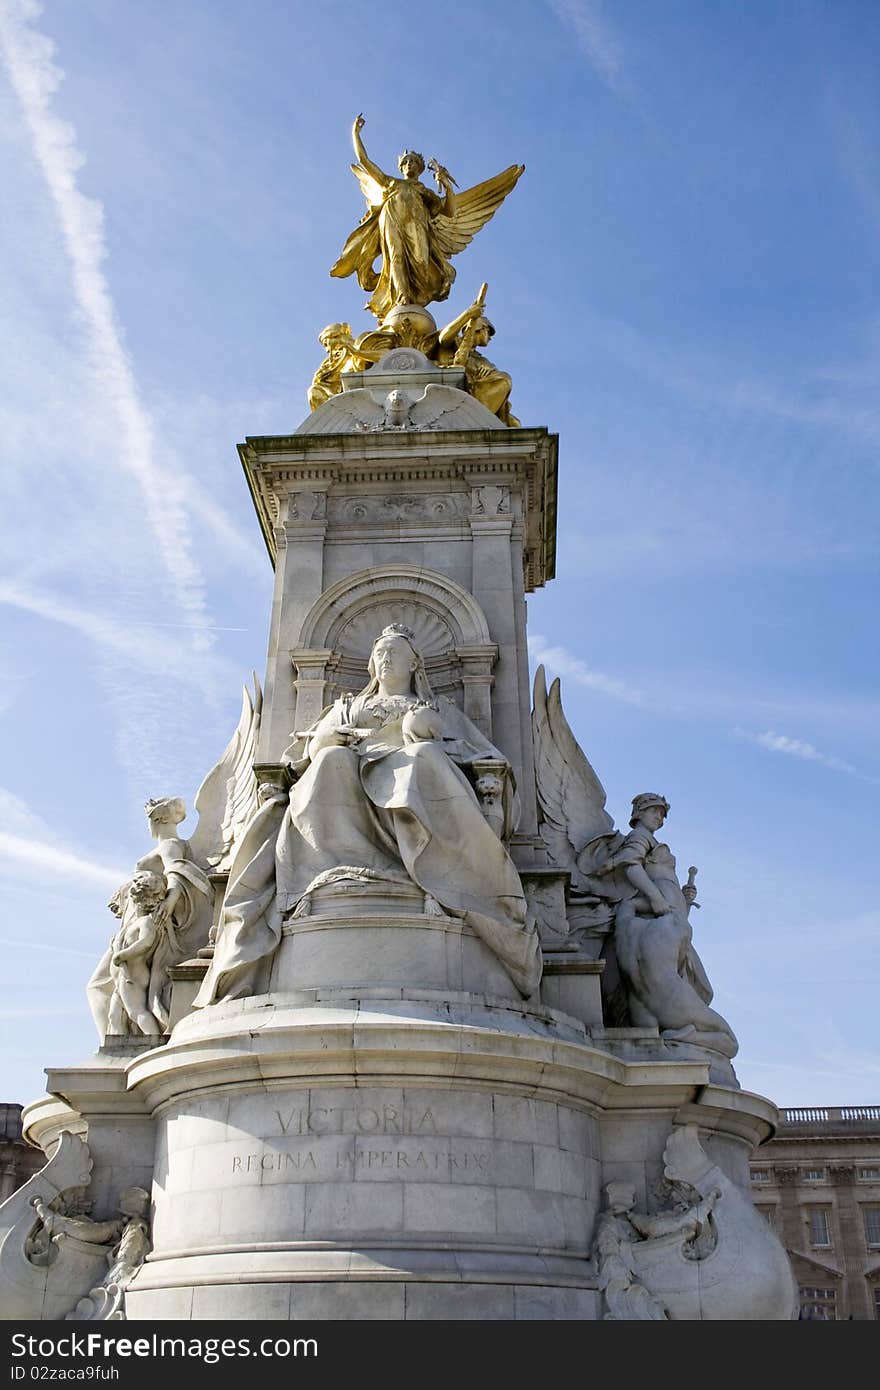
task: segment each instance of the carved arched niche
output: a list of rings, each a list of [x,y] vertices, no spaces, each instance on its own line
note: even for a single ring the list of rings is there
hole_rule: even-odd
[[[414,631],[416,645],[423,654],[432,688],[456,702],[489,739],[492,735],[491,690],[498,649],[491,639],[484,611],[471,594],[441,573],[416,566],[398,565],[367,569],[329,587],[314,604],[301,627],[301,645],[290,653],[295,672],[297,730],[305,729],[316,720],[323,708],[344,693],[360,690],[367,682],[369,653],[376,637],[389,623],[403,623]]]

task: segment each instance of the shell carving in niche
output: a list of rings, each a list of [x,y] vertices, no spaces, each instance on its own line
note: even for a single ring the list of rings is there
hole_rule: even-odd
[[[391,623],[402,623],[413,631],[415,645],[425,659],[451,652],[457,640],[449,624],[438,614],[426,605],[411,601],[390,599],[362,608],[337,630],[333,638],[333,647],[345,656],[361,660],[365,667],[373,644],[378,634]]]

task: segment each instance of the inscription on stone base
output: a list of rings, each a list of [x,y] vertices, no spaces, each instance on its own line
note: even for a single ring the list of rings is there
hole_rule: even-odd
[[[449,1150],[430,1151],[418,1150],[414,1154],[402,1149],[368,1149],[340,1152],[331,1157],[312,1150],[298,1151],[283,1151],[264,1149],[258,1152],[231,1155],[231,1173],[284,1172],[292,1178],[296,1172],[306,1174],[331,1170],[405,1170],[411,1173],[433,1173],[455,1169],[464,1172],[490,1173],[491,1155],[486,1152],[469,1152],[455,1153]]]

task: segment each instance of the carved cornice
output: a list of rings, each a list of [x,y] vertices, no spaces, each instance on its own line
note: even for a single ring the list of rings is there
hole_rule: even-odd
[[[402,434],[252,437],[239,446],[239,454],[272,564],[282,543],[291,544],[308,531],[318,537],[325,524],[329,540],[335,531],[336,497],[372,493],[375,504],[377,485],[387,485],[391,497],[418,484],[442,483],[444,498],[465,492],[470,510],[500,502],[513,518],[513,536],[517,536],[522,524],[524,580],[527,592],[541,586],[555,575],[558,438],[543,429],[493,429],[410,435]],[[429,505],[421,517],[417,506],[407,524],[412,532],[439,524]],[[293,505],[296,516],[290,516],[281,503],[292,494],[298,499]],[[448,512],[438,518],[446,526],[456,519],[457,505]],[[285,516],[284,531],[278,531],[280,517]]]
[[[829,1167],[829,1176],[832,1183],[836,1186],[853,1186],[856,1180],[856,1169],[855,1165],[834,1164]]]
[[[797,1168],[790,1168],[774,1167],[772,1170],[775,1182],[781,1187],[793,1187],[797,1185],[799,1180],[799,1173]]]

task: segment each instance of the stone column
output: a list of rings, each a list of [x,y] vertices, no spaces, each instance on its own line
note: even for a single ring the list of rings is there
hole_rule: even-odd
[[[327,704],[332,703],[331,677],[336,658],[333,650],[322,648],[296,648],[290,653],[296,676],[294,683],[296,694],[295,719],[290,730],[303,731],[316,721]]]
[[[493,645],[460,645],[453,650],[460,663],[464,712],[489,739],[493,739],[493,726],[491,696],[494,680],[492,672],[498,656],[498,647]]]
[[[509,487],[487,484],[473,486],[470,520],[473,545],[472,556],[472,592],[486,615],[491,635],[499,649],[492,702],[493,718],[493,740],[509,760],[514,769],[518,787],[524,787],[524,754],[520,716],[517,650],[517,618],[512,571],[512,541],[513,519]]]
[[[531,710],[532,696],[527,643],[527,613],[523,562],[524,524],[521,518],[516,517],[513,530],[512,577],[517,646],[518,697],[523,755],[522,780],[519,788],[522,812],[517,838],[521,840],[531,839],[533,843],[531,852],[539,863],[546,863],[544,846],[538,833],[533,740],[531,725]]]
[[[11,1160],[0,1165],[0,1203],[4,1202],[17,1188],[20,1184],[17,1179],[17,1174],[14,1162]]]
[[[864,1232],[859,1209],[854,1197],[855,1167],[847,1164],[836,1164],[829,1167],[830,1176],[836,1190],[836,1215],[839,1239],[835,1250],[844,1269],[845,1299],[846,1306],[839,1311],[844,1318],[851,1316],[856,1320],[871,1320],[873,1312],[870,1306],[868,1285],[864,1275],[864,1261],[858,1254],[864,1247]]]
[[[316,488],[312,490],[291,491],[280,498],[279,522],[275,529],[277,560],[265,685],[264,710],[257,761],[265,763],[277,762],[290,741],[289,734],[296,725],[297,696],[290,667],[291,652],[298,647],[303,620],[324,589],[324,545],[327,527],[327,491]]]
[[[780,1192],[781,1238],[787,1250],[794,1251],[804,1249],[804,1233],[801,1211],[797,1195],[798,1173],[796,1168],[774,1167],[773,1173]]]

